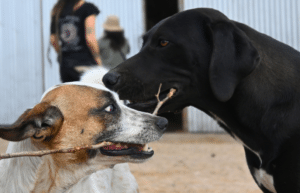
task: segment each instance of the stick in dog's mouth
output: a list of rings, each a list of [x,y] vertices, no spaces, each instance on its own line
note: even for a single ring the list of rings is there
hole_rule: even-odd
[[[145,100],[136,100],[138,101],[132,100],[128,100],[127,106],[136,110],[147,112],[153,112],[155,108],[156,109],[160,102],[165,100],[166,98],[167,100],[169,99],[175,94],[176,90],[177,89],[171,88],[170,90],[166,90],[162,92],[161,93],[161,88],[162,84],[160,84],[158,92],[155,96],[155,97]]]
[[[0,160],[3,159],[18,157],[31,156],[42,156],[57,153],[73,153],[77,151],[91,149],[100,149],[101,153],[105,155],[114,156],[127,155],[131,155],[132,157],[141,158],[147,158],[151,157],[154,153],[154,152],[151,147],[148,147],[148,144],[135,144],[117,143],[107,142],[103,142],[95,145],[89,145],[78,147],[67,148],[63,149],[45,150],[30,152],[22,152],[12,153],[0,154]],[[171,89],[169,93],[165,99],[161,101],[158,97],[159,97],[161,85],[160,84],[159,90],[156,96],[158,101],[158,103],[153,113],[151,114],[157,115],[157,113],[159,109],[167,100],[171,98],[176,91],[176,89]]]

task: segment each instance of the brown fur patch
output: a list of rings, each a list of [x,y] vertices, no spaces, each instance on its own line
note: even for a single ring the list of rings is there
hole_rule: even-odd
[[[64,121],[61,127],[55,136],[54,135],[50,141],[44,141],[43,143],[47,148],[52,149],[57,149],[87,145],[90,145],[94,143],[94,138],[100,133],[104,130],[104,121],[98,117],[92,116],[89,115],[89,110],[94,108],[98,108],[104,105],[106,101],[103,91],[90,87],[85,86],[73,85],[66,85],[57,88],[48,93],[43,99],[42,102],[46,102],[59,108],[62,113],[64,117]],[[87,151],[83,150],[75,153],[69,154],[53,154],[52,156],[55,162],[59,165],[63,166],[67,164],[77,163],[81,163],[87,161],[88,157]],[[84,127],[84,133],[81,132]]]

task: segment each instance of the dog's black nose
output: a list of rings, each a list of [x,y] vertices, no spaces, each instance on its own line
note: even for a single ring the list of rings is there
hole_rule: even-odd
[[[103,80],[102,80],[106,87],[110,89],[114,89],[112,88],[117,84],[120,77],[120,76],[121,75],[116,72],[109,72],[111,73],[107,73],[103,78]]]
[[[164,132],[167,128],[168,124],[168,120],[165,118],[160,118],[156,121],[156,125]]]

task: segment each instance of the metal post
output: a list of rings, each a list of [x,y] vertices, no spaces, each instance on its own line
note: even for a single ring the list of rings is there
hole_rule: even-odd
[[[45,90],[45,63],[44,58],[45,60],[44,55],[44,38],[43,21],[43,0],[40,0],[40,19],[41,35],[41,51],[42,57],[41,55],[42,61],[41,60],[42,70],[42,74],[41,72],[42,80],[42,91],[44,94]]]

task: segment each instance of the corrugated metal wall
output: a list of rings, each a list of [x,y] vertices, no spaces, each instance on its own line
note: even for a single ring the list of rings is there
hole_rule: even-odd
[[[229,18],[246,24],[257,30],[293,47],[298,50],[300,50],[300,0],[225,0],[184,0],[184,10],[200,7],[214,8],[224,13]],[[190,132],[212,132],[223,131],[212,119],[205,114],[195,108],[189,107],[186,115],[187,119],[186,124]]]
[[[89,0],[88,2],[95,4],[101,11],[97,18],[96,23],[96,31],[98,39],[102,35],[103,31],[102,25],[105,20],[107,16],[112,14],[117,15],[120,19],[120,25],[124,28],[125,36],[128,40],[131,47],[131,51],[128,57],[129,57],[137,53],[141,46],[142,41],[141,37],[144,32],[143,0]],[[56,54],[53,48],[51,48],[50,57],[53,63],[51,66],[49,63],[46,56],[45,57],[45,81],[46,89],[60,82],[59,77],[58,64],[56,60]],[[53,6],[56,2],[56,0],[44,0],[42,5],[43,9],[43,25],[44,33],[43,31],[44,39],[44,53],[47,54],[47,49],[49,44],[50,28],[50,13]]]
[[[41,61],[42,63],[42,56],[40,53],[41,48],[40,17],[40,0],[28,0],[24,1],[16,0],[2,0],[0,3],[0,90],[0,124],[8,124],[14,122],[23,111],[33,106],[40,98],[43,91],[42,70]]]

